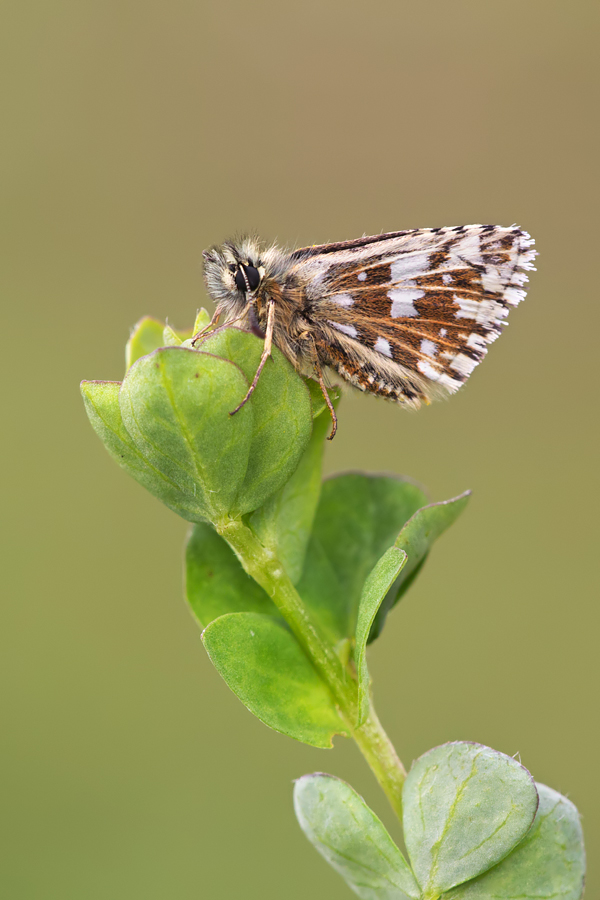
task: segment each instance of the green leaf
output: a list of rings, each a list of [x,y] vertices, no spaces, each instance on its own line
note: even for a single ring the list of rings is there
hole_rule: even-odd
[[[245,397],[259,362],[263,342],[250,334],[230,328],[203,343],[201,352],[191,348],[188,341],[174,347],[186,335],[147,317],[138,324],[128,344],[127,363],[135,362],[126,375],[120,394],[120,415],[130,443],[152,471],[161,474],[149,489],[190,521],[221,520],[227,514],[234,516],[252,512],[288,481],[298,464],[311,436],[312,422],[309,394],[304,382],[275,347],[252,397],[233,417],[231,413]],[[177,503],[167,500],[164,487],[183,496]],[[197,324],[207,316],[201,310]],[[168,342],[169,347],[150,350]]]
[[[454,522],[465,508],[471,493],[467,491],[456,498],[428,505],[418,510],[402,529],[395,542],[395,546],[403,550],[408,555],[408,563],[403,569],[399,578],[390,589],[380,607],[371,629],[369,642],[377,638],[383,629],[388,612],[393,608],[407,590],[428,554],[432,545]]]
[[[264,546],[271,550],[280,560],[292,582],[296,584],[300,577],[321,490],[322,462],[325,438],[331,426],[330,415],[321,414],[313,422],[313,434],[297,468],[285,485],[268,499],[266,503],[253,513],[249,521],[250,526],[260,539]]]
[[[205,308],[200,308],[197,313],[192,331],[192,337],[197,334],[209,325],[211,317]]]
[[[164,326],[163,333],[163,337],[162,346],[178,346],[182,344],[183,340],[181,336],[168,324]]]
[[[134,327],[126,346],[126,371],[139,359],[164,345],[164,323],[147,315],[141,319]]]
[[[179,347],[158,350],[138,360],[130,369],[120,391],[120,407],[124,425],[144,459],[162,474],[169,484],[184,494],[193,510],[192,521],[207,519],[215,521],[231,510],[246,476],[252,439],[253,417],[252,405],[248,404],[233,418],[228,413],[244,398],[248,384],[241,370],[229,361]]]
[[[582,830],[578,810],[568,799],[545,785],[537,784],[539,806],[533,826],[522,842],[499,864],[480,877],[444,894],[444,900],[541,900],[579,900],[583,896],[586,864]]]
[[[262,588],[245,572],[236,556],[224,539],[208,524],[199,523],[191,530],[186,547],[186,596],[194,616],[203,627],[224,614],[236,612],[249,611],[271,615],[278,615],[277,608]]]
[[[119,400],[120,383],[110,382],[84,381],[80,386],[87,414],[94,429],[115,461],[137,481],[179,515],[189,520],[198,515],[198,510],[193,497],[185,492],[145,458],[132,440],[122,421]]]
[[[381,822],[364,801],[349,785],[337,778],[322,773],[302,777],[296,781],[294,789],[294,807],[301,828],[318,851],[339,873],[358,896],[364,900],[419,900],[420,890],[406,861]]]
[[[418,510],[408,521],[396,539],[395,546],[402,548],[408,557],[408,562],[397,581],[393,584],[380,607],[373,623],[369,637],[369,644],[382,633],[387,615],[409,588],[425,560],[433,543],[455,522],[468,503],[471,492],[467,491],[451,500],[443,500],[439,503],[432,503]]]
[[[333,734],[346,732],[329,691],[295,638],[283,623],[272,616],[249,612],[230,613],[214,620],[203,632],[202,639],[211,660],[228,685],[249,710],[268,726],[299,741],[321,748],[331,748]]]
[[[244,514],[261,506],[273,493],[284,485],[295,470],[309,442],[312,426],[310,399],[305,384],[279,350],[274,347],[252,396],[253,420],[252,441],[245,478],[240,486],[232,514]],[[265,343],[255,336],[231,326],[205,340],[198,347],[203,351],[232,361],[242,369],[250,385],[257,370]],[[241,415],[243,410],[235,414],[234,419]]]
[[[358,692],[359,710],[358,727],[366,721],[369,711],[369,690],[370,678],[367,666],[366,655],[367,640],[374,620],[380,605],[397,577],[407,561],[407,556],[405,552],[397,547],[391,547],[383,555],[375,565],[365,582],[360,600],[356,636],[355,660],[358,676]]]
[[[373,476],[362,474],[347,474],[324,481],[302,575],[297,587],[308,608],[334,643],[355,636],[359,602],[364,582],[376,563],[387,549],[394,544],[400,530],[407,521],[427,500],[423,491],[413,483],[386,476]]]
[[[443,892],[485,872],[505,857],[523,838],[531,827],[538,805],[538,796],[531,774],[514,759],[479,744],[459,742],[446,744],[431,750],[414,763],[403,787],[404,824],[405,842],[414,872],[423,890],[423,900],[433,900]]]

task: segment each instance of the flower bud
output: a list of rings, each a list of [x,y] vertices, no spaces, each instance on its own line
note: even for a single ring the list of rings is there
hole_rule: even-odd
[[[291,477],[310,439],[312,420],[308,388],[281,353],[274,347],[251,397],[235,415],[230,415],[246,395],[257,368],[264,344],[259,338],[235,328],[229,328],[191,348],[189,339],[177,347],[177,335],[171,328],[166,335],[169,345],[152,349],[152,344],[166,340],[154,319],[144,319],[128,343],[127,362],[131,365],[122,383],[83,381],[82,392],[90,421],[114,459],[166,505],[187,520],[218,522],[256,510]]]

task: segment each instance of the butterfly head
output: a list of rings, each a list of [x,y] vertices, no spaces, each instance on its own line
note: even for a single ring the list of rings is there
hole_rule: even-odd
[[[214,247],[203,253],[205,281],[209,292],[215,303],[229,315],[240,313],[258,292],[265,275],[265,265],[261,257],[261,248],[253,238],[244,238],[239,241],[228,242],[218,247]]]

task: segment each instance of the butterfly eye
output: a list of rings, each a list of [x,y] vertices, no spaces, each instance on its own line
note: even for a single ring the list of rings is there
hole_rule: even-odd
[[[261,278],[259,271],[253,266],[240,264],[235,276],[235,282],[238,289],[243,292],[247,291],[247,283],[251,291],[255,291],[259,286]],[[246,277],[244,279],[244,273]]]

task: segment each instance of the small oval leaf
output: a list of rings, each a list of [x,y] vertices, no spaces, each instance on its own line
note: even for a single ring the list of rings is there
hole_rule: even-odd
[[[539,806],[533,826],[521,843],[499,864],[483,875],[444,894],[444,900],[549,900],[579,900],[583,896],[586,866],[582,827],[577,809],[568,799],[545,785],[537,784]]]
[[[249,710],[268,726],[299,741],[321,748],[331,748],[333,734],[347,734],[329,690],[319,676],[297,641],[282,621],[271,616],[248,612],[226,614],[212,622],[203,632],[202,639],[211,660],[228,685]]]
[[[538,796],[531,774],[513,758],[478,744],[458,742],[435,747],[415,762],[407,777],[403,790],[405,842],[414,872],[423,890],[423,899],[436,898],[443,892],[483,873],[502,860],[521,841],[532,825],[538,805]]]
[[[229,414],[247,392],[247,382],[241,370],[229,361],[180,347],[159,349],[137,361],[128,372],[120,392],[120,407],[124,425],[141,455],[171,483],[187,496],[197,511],[193,520],[206,519],[216,521],[230,511],[238,491],[246,476],[253,426],[252,405],[248,404],[233,418]]]
[[[404,551],[396,547],[391,547],[382,556],[366,579],[360,599],[356,635],[355,660],[358,677],[358,689],[359,715],[357,725],[361,725],[366,721],[369,711],[369,690],[370,678],[367,666],[366,655],[366,646],[371,627],[380,606],[388,591],[407,561],[407,556]]]
[[[149,316],[145,316],[135,324],[126,345],[125,355],[126,357],[126,372],[139,359],[164,345],[164,323]]]
[[[419,900],[420,891],[408,864],[381,822],[364,801],[348,784],[333,776],[317,773],[299,778],[294,787],[294,807],[301,828],[318,851],[339,873],[355,893],[363,900]]]
[[[115,461],[131,476],[172,510],[187,520],[193,520],[201,515],[193,496],[185,492],[145,458],[135,444],[123,424],[119,403],[119,394],[122,383],[112,382],[83,381],[80,386],[87,414],[94,429]]]
[[[170,325],[166,324],[163,331],[163,341],[161,346],[181,346],[183,339]]]
[[[205,308],[200,308],[197,313],[192,331],[192,336],[194,336],[200,332],[208,326],[211,320],[211,317]]]
[[[253,411],[252,439],[245,478],[239,487],[232,514],[244,514],[256,509],[286,483],[296,468],[309,441],[312,428],[311,402],[306,385],[280,351],[274,346],[250,400]],[[260,338],[234,327],[229,327],[210,337],[197,346],[203,351],[232,361],[243,371],[250,385],[259,366],[264,343]]]

